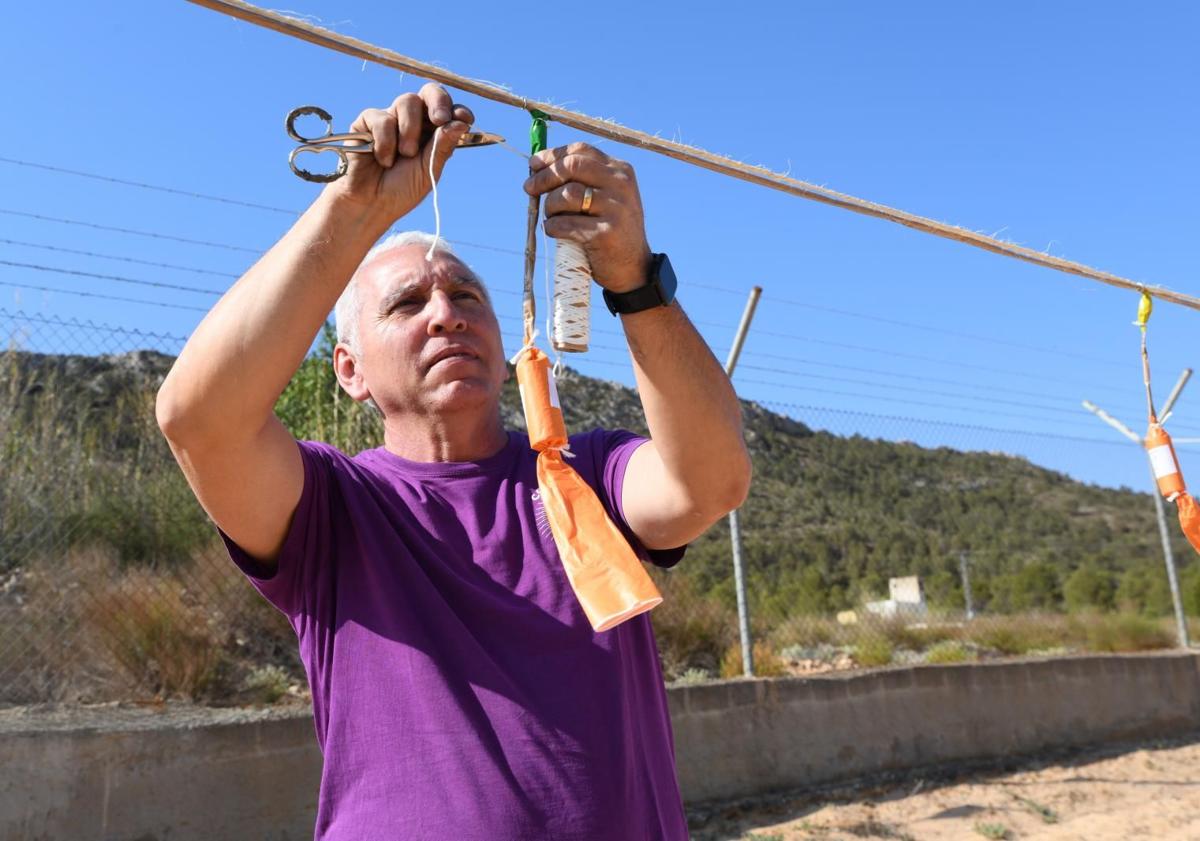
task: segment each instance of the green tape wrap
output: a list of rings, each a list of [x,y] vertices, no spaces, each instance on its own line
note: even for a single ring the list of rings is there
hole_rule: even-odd
[[[549,118],[547,114],[536,109],[531,109],[530,113],[533,119],[530,130],[531,155],[541,151],[547,147],[547,127],[546,122]]]

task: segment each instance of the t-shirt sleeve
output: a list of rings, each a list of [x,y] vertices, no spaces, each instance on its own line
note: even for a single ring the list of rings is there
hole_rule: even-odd
[[[623,486],[628,463],[634,452],[650,440],[625,430],[599,431],[594,432],[593,454],[597,462],[596,475],[600,478],[607,507],[614,516],[614,521],[634,549],[639,558],[664,568],[674,567],[684,556],[687,546],[664,550],[652,550],[645,548],[628,525],[623,508]]]
[[[303,490],[290,524],[275,567],[267,566],[250,556],[225,533],[218,530],[232,561],[246,575],[250,582],[268,601],[292,620],[303,611],[306,603],[312,601],[322,585],[321,578],[333,575],[332,526],[334,519],[333,509],[337,496],[337,484],[334,472],[342,454],[333,448],[316,442],[298,441],[304,472]]]

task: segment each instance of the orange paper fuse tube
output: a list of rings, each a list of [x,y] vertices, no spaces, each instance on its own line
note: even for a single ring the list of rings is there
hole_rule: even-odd
[[[605,631],[662,603],[662,596],[623,535],[608,516],[596,493],[564,459],[563,451],[568,439],[548,357],[535,347],[527,347],[519,356],[515,368],[532,449],[538,451],[537,468],[540,495],[567,577],[594,631]]]
[[[1168,501],[1173,501],[1180,494],[1184,493],[1186,489],[1171,440],[1163,426],[1158,423],[1151,423],[1145,440],[1145,444],[1159,490]]]
[[[1176,502],[1181,529],[1194,549],[1200,552],[1200,507],[1188,492],[1169,436],[1161,424],[1151,422],[1145,442],[1159,491],[1167,500]]]

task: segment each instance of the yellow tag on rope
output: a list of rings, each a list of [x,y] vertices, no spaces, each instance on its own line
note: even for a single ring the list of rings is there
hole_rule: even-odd
[[[1143,291],[1138,308],[1137,319],[1133,324],[1140,327],[1143,332],[1146,330],[1147,324],[1152,312],[1153,302],[1151,296]]]

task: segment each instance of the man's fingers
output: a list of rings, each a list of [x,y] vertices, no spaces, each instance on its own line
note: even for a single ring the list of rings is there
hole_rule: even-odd
[[[541,195],[572,181],[595,187],[605,187],[614,185],[625,177],[621,170],[614,167],[609,161],[582,154],[571,154],[550,163],[544,168],[531,175],[524,184],[525,191],[531,195]]]
[[[470,126],[475,122],[475,117],[471,109],[463,105],[455,105],[453,108],[453,119],[464,123]]]
[[[609,161],[610,157],[595,147],[582,142],[577,142],[567,145],[541,151],[532,156],[530,160],[530,167],[536,172],[555,162],[563,159],[571,155],[578,155],[593,158],[605,162]]]
[[[425,120],[425,111],[424,104],[418,95],[409,93],[398,97],[391,109],[396,114],[399,152],[406,157],[414,157],[420,150]]]
[[[453,102],[448,92],[441,85],[431,82],[426,84],[420,89],[419,97],[423,102],[431,120],[434,126],[440,126],[453,119]]]
[[[391,112],[378,109],[369,109],[362,114],[355,124],[357,126],[361,120],[363,129],[369,131],[372,137],[374,156],[380,165],[385,168],[391,167],[395,159],[397,148],[397,141],[396,118]]]
[[[601,240],[610,235],[613,231],[612,224],[606,219],[593,216],[575,215],[560,215],[546,218],[544,225],[545,233],[549,236],[558,239],[565,239],[584,245]]]
[[[546,194],[544,198],[544,210],[547,217],[559,214],[586,214],[594,216],[603,215],[610,201],[602,189],[592,188],[577,182],[570,182]],[[591,201],[587,210],[582,210],[587,189],[592,189]]]

